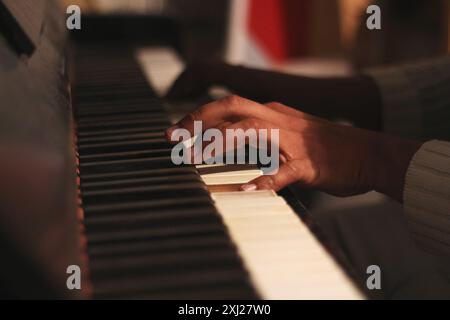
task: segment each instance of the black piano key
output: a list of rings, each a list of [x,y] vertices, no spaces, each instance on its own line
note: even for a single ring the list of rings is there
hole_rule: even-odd
[[[151,139],[135,140],[131,141],[121,142],[106,142],[94,144],[78,145],[77,152],[81,155],[90,155],[108,153],[112,153],[130,151],[139,151],[157,149],[161,149],[170,148],[170,146],[164,138],[153,138]]]
[[[216,223],[206,223],[202,224],[177,226],[163,228],[140,230],[102,232],[100,233],[88,233],[88,243],[113,243],[136,240],[147,240],[151,239],[157,241],[158,239],[173,238],[177,237],[182,238],[186,237],[187,238],[198,235],[205,234],[211,235],[223,232],[223,226],[219,225]]]
[[[112,129],[89,131],[84,130],[81,132],[77,132],[77,134],[78,138],[87,137],[100,137],[107,136],[110,134],[119,134],[142,133],[152,133],[163,132],[167,129],[167,125],[155,125],[150,128],[146,127],[138,128]]]
[[[79,167],[81,171],[80,177],[83,178],[84,174],[100,173],[115,172],[121,172],[130,171],[131,169],[138,170],[160,168],[169,168],[173,165],[171,157],[154,157],[138,159],[128,160],[100,161],[96,161],[80,163]]]
[[[96,130],[110,128],[118,128],[138,126],[150,126],[154,124],[158,125],[162,125],[166,124],[167,126],[171,125],[167,118],[163,117],[160,118],[156,117],[146,117],[148,118],[130,119],[126,119],[112,120],[107,122],[103,122],[89,121],[78,123],[77,128],[78,131],[87,130]]]
[[[224,287],[227,288],[231,287],[238,288],[241,293],[249,299],[254,299],[256,296],[248,282],[247,276],[243,274],[241,268],[238,267],[234,269],[224,270],[209,270],[206,273],[203,269],[197,270],[191,270],[172,274],[151,276],[150,274],[138,277],[134,277],[125,275],[122,277],[116,277],[112,280],[107,278],[106,281],[98,281],[94,287],[94,297],[101,299],[106,299],[130,297],[137,295],[156,298],[163,296],[174,299],[188,299],[193,296],[197,296],[194,292],[202,292],[206,295],[201,298],[207,300],[209,291],[216,292]]]
[[[136,241],[108,244],[89,244],[88,249],[89,257],[104,257],[125,256],[150,253],[171,251],[172,252],[190,250],[195,250],[201,248],[214,248],[219,251],[222,247],[226,249],[231,247],[230,241],[222,234],[215,235],[199,235],[189,238],[182,239],[176,238],[169,238],[157,241],[147,240]]]
[[[102,117],[113,117],[120,118],[121,116],[125,116],[124,119],[128,116],[138,116],[142,115],[153,116],[157,117],[160,116],[164,116],[164,107],[155,105],[148,105],[122,106],[110,106],[90,108],[82,109],[75,113],[76,121],[82,121],[86,119],[98,119]],[[147,128],[151,130],[151,127]]]
[[[191,208],[195,208],[207,206],[207,205],[212,206],[212,201],[209,196],[205,195],[186,198],[166,199],[133,201],[133,202],[110,203],[104,204],[84,204],[83,208],[86,215],[109,214],[129,212],[140,212],[146,210],[158,210],[170,208],[178,208],[181,206],[188,206]]]
[[[147,132],[151,131],[155,132],[156,130],[152,127],[161,128],[165,128],[160,132],[162,132],[172,124],[166,119],[150,118],[146,119],[127,119],[120,122],[118,121],[101,121],[97,122],[93,121],[78,124],[80,125],[76,129],[80,136],[93,135],[98,135],[105,131],[117,131],[122,130],[126,132],[130,132],[128,130],[140,129],[142,133],[142,131]]]
[[[133,64],[121,65],[120,66],[112,65],[111,62],[106,62],[109,64],[105,64],[105,62],[97,62],[97,64],[94,64],[88,62],[84,62],[83,69],[77,69],[77,81],[79,82],[84,79],[88,80],[93,78],[102,79],[110,80],[112,75],[112,79],[121,78],[124,76],[127,76],[139,79],[141,75],[139,72],[139,68]],[[102,65],[97,65],[100,63]]]
[[[80,109],[76,114],[77,121],[81,120],[85,118],[102,116],[106,116],[117,117],[126,116],[130,114],[134,115],[147,114],[163,115],[162,107],[161,109],[158,105],[156,108],[151,106],[145,105],[141,106],[137,105],[137,106],[125,106],[121,108],[103,108],[87,110],[81,111]]]
[[[83,84],[81,85],[92,84],[119,84],[124,82],[131,83],[135,82],[138,83],[143,83],[142,78],[135,75],[133,70],[129,69],[130,70],[119,70],[113,74],[106,72],[100,71],[96,72],[93,70],[89,70],[89,73],[84,73],[86,74],[79,73],[75,76],[77,84]]]
[[[82,184],[81,187],[83,191],[98,190],[103,190],[116,189],[126,187],[132,187],[148,185],[153,185],[173,183],[182,183],[197,182],[201,182],[201,178],[197,175],[193,174],[184,174],[180,175],[157,177],[141,177],[132,179],[118,180],[107,181],[97,182],[87,182]]]
[[[87,125],[77,128],[77,131],[81,133],[88,132],[92,133],[99,132],[107,130],[121,130],[141,128],[148,128],[149,123],[144,121],[125,122],[119,124],[117,123],[113,123],[109,124],[107,123]],[[169,121],[163,120],[155,121],[154,124],[155,126],[167,128],[171,125]]]
[[[220,224],[220,219],[210,207],[203,207],[205,208],[194,209],[178,208],[176,209],[152,211],[147,211],[130,214],[107,214],[95,216],[86,216],[86,222],[88,233],[107,231],[126,231],[138,229],[142,229],[166,227],[181,225],[197,224],[205,222],[207,223],[211,223],[215,222]]]
[[[164,275],[173,272],[177,272],[182,268],[184,271],[201,269],[206,270],[217,268],[224,270],[239,267],[240,261],[232,250],[218,250],[206,248],[201,250],[180,252],[173,253],[169,252],[148,254],[144,256],[115,258],[100,258],[90,264],[90,272],[92,279],[108,278],[112,276],[116,276],[126,272],[135,276],[140,274],[157,273]]]
[[[85,102],[79,103],[81,102],[75,102],[77,110],[76,109],[75,113],[82,113],[95,110],[97,111],[108,110],[124,110],[128,107],[144,107],[148,110],[152,109],[156,109],[163,110],[163,107],[159,101],[155,99],[144,98],[140,97],[134,97],[127,99],[119,99],[107,102],[102,100]]]
[[[73,95],[73,99],[78,103],[93,101],[108,101],[114,99],[124,100],[128,98],[134,99],[136,97],[142,98],[153,99],[153,93],[146,90],[114,90],[109,89],[107,90],[92,90],[91,92],[75,93]]]
[[[167,117],[159,110],[152,110],[146,109],[148,110],[136,112],[128,111],[124,114],[108,114],[77,116],[77,124],[85,124],[95,122],[104,122],[133,119],[158,118],[162,119],[167,120]]]
[[[100,99],[96,101],[84,102],[76,102],[76,108],[75,112],[81,111],[83,112],[92,111],[96,109],[100,110],[111,109],[118,109],[130,107],[139,107],[146,106],[150,109],[155,108],[160,108],[163,106],[159,100],[155,98],[135,96],[128,99],[119,99],[112,101],[106,102]]]
[[[137,94],[144,93],[146,94],[150,92],[147,85],[141,82],[137,82],[132,85],[128,83],[125,87],[122,83],[122,85],[116,85],[90,86],[88,85],[83,87],[77,86],[77,90],[75,92],[75,97],[94,96],[98,97],[111,92],[122,93],[126,94],[130,93]]]
[[[98,137],[79,137],[78,140],[79,145],[98,144],[104,142],[108,142],[136,140],[142,139],[157,138],[164,138],[165,136],[164,132],[153,132],[149,133],[138,133],[120,134]]]
[[[139,151],[116,152],[114,153],[103,153],[90,155],[80,156],[80,160],[84,162],[106,161],[125,160],[129,160],[146,158],[155,157],[163,157],[168,155],[171,153],[171,149],[166,149],[158,149]]]
[[[90,191],[83,192],[83,204],[89,205],[91,204],[114,203],[152,199],[178,198],[199,196],[208,194],[206,188],[201,182],[193,182],[189,183],[170,184],[153,186],[127,188],[123,188],[110,190]]]
[[[112,172],[92,174],[88,174],[84,173],[81,177],[82,182],[99,182],[115,180],[131,179],[147,177],[160,177],[177,175],[184,174],[197,174],[197,169],[194,167],[172,167],[168,168],[157,168],[146,170],[139,170],[135,168],[125,172]]]

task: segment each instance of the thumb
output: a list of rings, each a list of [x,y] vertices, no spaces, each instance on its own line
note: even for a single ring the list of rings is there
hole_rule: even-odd
[[[278,191],[291,184],[298,181],[301,181],[303,174],[301,168],[302,164],[300,160],[291,160],[281,165],[277,173],[273,175],[264,175],[253,180],[241,186],[241,190],[245,191],[266,190],[271,190]]]

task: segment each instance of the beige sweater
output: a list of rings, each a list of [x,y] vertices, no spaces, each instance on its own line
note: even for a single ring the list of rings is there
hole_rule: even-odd
[[[442,58],[425,61],[413,65],[384,69],[371,70],[367,73],[372,76],[377,83],[381,91],[384,109],[383,108],[384,130],[389,133],[426,142],[413,157],[407,172],[403,196],[404,204],[404,209],[409,221],[410,229],[419,246],[436,253],[450,255],[450,82],[450,55]]]

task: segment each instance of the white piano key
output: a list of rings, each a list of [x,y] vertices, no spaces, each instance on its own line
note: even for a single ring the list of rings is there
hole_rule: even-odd
[[[254,201],[258,199],[258,198],[275,197],[277,196],[275,192],[272,190],[257,190],[259,191],[243,192],[232,192],[214,193],[212,194],[212,198],[217,201],[218,200],[222,201],[225,200],[237,200],[235,201],[241,200],[248,201],[246,200]]]
[[[256,166],[245,166],[241,165],[227,166],[223,164],[214,164],[212,165],[198,165],[196,166],[204,181],[206,185],[211,186],[217,185],[238,184],[244,184],[249,182],[261,176],[264,173]],[[225,168],[230,167],[236,169],[232,171],[229,171]],[[215,169],[222,169],[224,170],[219,172]],[[246,169],[239,169],[244,168]]]
[[[184,68],[184,64],[181,59],[174,50],[168,47],[153,47],[151,48],[144,48],[138,51],[136,55],[148,80],[152,85],[159,96],[164,96],[178,76],[180,75]]]
[[[230,165],[228,164],[218,163],[216,164],[204,164],[196,165],[196,168],[199,169],[200,174],[203,175],[205,174],[205,170],[211,168],[222,168],[220,172],[217,173],[220,173],[233,172],[244,170],[259,170],[259,168],[257,165],[245,164],[236,164]]]
[[[213,185],[236,184],[245,184],[261,176],[262,172],[256,171],[252,171],[254,172],[249,172],[241,173],[233,175],[209,175],[203,176],[203,179],[206,185]]]

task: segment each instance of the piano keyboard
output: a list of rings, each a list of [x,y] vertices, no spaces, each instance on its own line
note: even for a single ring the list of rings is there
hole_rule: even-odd
[[[87,241],[88,263],[94,298],[217,299],[317,299],[357,299],[363,297],[282,197],[271,191],[238,192],[238,186],[262,174],[258,168],[251,166],[174,166],[170,160],[170,147],[164,139],[164,130],[169,126],[168,115],[157,96],[148,86],[139,66],[130,54],[82,50],[77,54],[74,106],[79,164],[81,203]],[[163,77],[162,73],[146,77],[153,79]],[[151,73],[151,62],[145,71]]]
[[[88,262],[93,298],[215,299],[219,298],[236,299],[255,299],[257,295],[250,283],[248,275],[203,183],[194,167],[179,167],[172,164],[170,158],[171,149],[164,139],[164,131],[170,123],[160,102],[150,88],[131,54],[99,53],[94,50],[79,51],[76,60],[76,86],[74,90],[74,110],[76,121],[77,149],[79,164],[81,198],[87,244]]]

